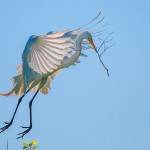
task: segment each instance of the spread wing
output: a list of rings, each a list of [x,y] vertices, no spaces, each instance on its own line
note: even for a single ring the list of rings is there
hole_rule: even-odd
[[[63,31],[59,31],[51,33],[46,35],[38,36],[31,36],[28,41],[25,47],[22,57],[23,65],[23,69],[22,74],[23,72],[24,90],[24,94],[29,86],[31,80],[34,79],[39,82],[41,78],[43,75],[48,73],[49,72],[53,72],[60,64],[61,66],[61,62],[66,55],[71,51],[74,43],[72,41],[71,37],[68,36],[64,37],[64,33],[65,34],[70,31],[67,30]]]
[[[55,69],[57,69],[57,66],[61,64],[61,60],[63,60],[64,56],[67,55],[68,52],[70,52],[70,48],[72,45],[72,43],[67,41],[71,40],[70,39],[70,37],[62,37],[68,30],[64,31],[59,31],[54,33],[41,36],[31,36],[28,41],[24,51],[23,54],[23,58],[24,68],[22,69],[27,69],[25,68],[29,67],[34,71],[40,74],[45,74],[49,72],[51,72]]]

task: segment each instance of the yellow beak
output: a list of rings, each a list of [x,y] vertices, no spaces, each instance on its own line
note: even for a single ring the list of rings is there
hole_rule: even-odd
[[[89,41],[92,46],[96,52],[97,52],[97,51],[93,42],[93,40]]]

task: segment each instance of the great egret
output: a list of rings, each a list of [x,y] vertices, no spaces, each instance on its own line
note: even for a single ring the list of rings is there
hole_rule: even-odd
[[[108,71],[102,62],[98,53],[98,51],[95,47],[92,36],[91,32],[87,30],[83,30],[82,28],[88,25],[99,17],[100,13],[90,22],[84,26],[75,30],[71,31],[67,30],[63,31],[51,32],[45,35],[37,36],[34,35],[29,38],[26,45],[22,55],[22,63],[18,65],[17,69],[18,75],[12,78],[13,85],[13,89],[9,92],[5,94],[0,92],[0,95],[7,96],[14,94],[15,95],[23,95],[19,99],[18,103],[12,118],[10,122],[5,122],[6,126],[2,127],[0,132],[2,132],[9,128],[13,122],[16,113],[19,105],[25,95],[29,92],[33,92],[35,94],[29,103],[30,117],[30,127],[21,127],[23,128],[27,128],[25,131],[18,134],[19,135],[18,139],[22,137],[30,131],[32,127],[32,103],[36,95],[40,92],[46,95],[50,89],[52,80],[60,73],[60,70],[74,64],[74,63],[79,62],[79,56],[85,56],[81,51],[84,47],[80,44],[86,44],[89,48],[89,42],[92,46],[91,49],[93,48],[98,55],[99,59],[106,70]],[[97,24],[101,22],[104,19],[102,18]],[[83,41],[84,38],[88,41]]]

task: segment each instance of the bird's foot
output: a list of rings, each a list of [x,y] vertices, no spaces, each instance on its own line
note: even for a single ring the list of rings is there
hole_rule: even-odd
[[[4,124],[6,124],[4,127],[0,128],[0,133],[1,133],[7,129],[12,125],[12,122],[4,122]]]
[[[28,129],[18,134],[20,136],[15,139],[18,139],[23,138],[31,129],[33,127],[25,127],[21,126],[21,128],[26,128]]]

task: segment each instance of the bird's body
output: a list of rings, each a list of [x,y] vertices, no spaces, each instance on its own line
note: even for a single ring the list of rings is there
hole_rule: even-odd
[[[81,53],[81,43],[83,39],[88,39],[89,36],[92,39],[91,33],[87,31],[80,32],[78,31],[71,31],[65,30],[67,31],[61,31],[41,36],[35,36],[35,35],[30,37],[26,45],[22,55],[22,63],[18,65],[17,70],[18,74],[16,77],[12,78],[13,85],[13,89],[9,92],[5,94],[1,93],[0,92],[1,95],[5,95],[7,96],[13,94],[17,95],[21,95],[25,94],[28,89],[30,89],[30,92],[34,92],[38,90],[43,94],[47,94],[50,89],[51,85],[51,81],[53,80],[55,76],[59,74],[61,69],[64,68],[68,67],[73,64],[77,61],[79,61],[78,59]]]
[[[45,35],[38,36],[32,35],[28,40],[22,55],[22,63],[17,66],[17,69],[18,75],[12,78],[13,85],[13,89],[9,92],[5,94],[4,93],[0,93],[0,95],[7,96],[14,94],[15,95],[21,95],[23,96],[19,99],[18,104],[15,111],[11,121],[9,122],[11,123],[6,123],[7,125],[2,128],[1,129],[1,133],[2,132],[8,128],[12,123],[19,105],[22,99],[25,95],[26,93],[31,92],[35,93],[34,97],[32,99],[29,104],[30,112],[30,127],[22,127],[25,128],[29,128],[20,134],[22,135],[18,138],[25,136],[24,135],[29,132],[32,127],[31,107],[33,100],[39,91],[44,94],[48,94],[49,91],[51,87],[51,83],[54,78],[60,73],[61,69],[68,67],[80,61],[78,60],[79,56],[87,56],[82,53],[81,54],[83,39],[86,39],[86,42],[83,43],[89,46],[91,43],[92,47],[89,47],[95,50],[97,54],[98,52],[94,45],[91,32],[86,30],[80,30],[80,27],[79,29],[71,31],[67,30],[63,31],[51,32]],[[95,19],[101,14],[99,12],[99,14]]]

